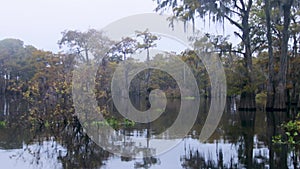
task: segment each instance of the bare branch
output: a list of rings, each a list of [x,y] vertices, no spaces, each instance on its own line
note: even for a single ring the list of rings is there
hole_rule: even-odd
[[[260,40],[262,41],[258,41],[255,43],[259,44],[259,45],[255,47],[255,48],[251,50],[251,54],[252,54],[257,50],[261,48],[261,47],[265,45],[266,41],[267,40]]]
[[[234,34],[240,38],[242,40],[243,40],[242,35],[241,36],[238,32],[234,31]]]
[[[231,50],[231,52],[236,53],[238,53],[244,55],[245,53],[241,51],[235,50]]]
[[[239,16],[240,18],[242,15],[242,14],[236,11],[229,8],[225,8],[227,9],[231,12]]]
[[[238,6],[237,1],[236,0],[234,1],[234,5],[238,10],[242,11],[243,10],[242,7]]]
[[[242,11],[246,11],[246,9],[245,4],[243,0],[239,0],[242,6]]]
[[[243,30],[243,28],[239,23],[235,21],[230,17],[228,15],[224,15],[225,18],[231,23],[236,26],[241,30]]]
[[[248,1],[247,9],[247,13],[249,13],[251,9],[253,1],[251,0]]]

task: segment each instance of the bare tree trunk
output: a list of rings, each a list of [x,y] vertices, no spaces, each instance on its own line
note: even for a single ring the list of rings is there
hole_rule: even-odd
[[[275,94],[274,109],[279,110],[284,110],[288,107],[286,105],[287,97],[287,93],[286,86],[287,78],[288,58],[288,49],[289,31],[289,27],[291,19],[291,7],[293,3],[293,0],[287,0],[283,5],[283,12],[284,22],[282,34],[281,52],[280,63],[280,68],[278,76],[278,81],[279,81],[278,85],[275,90]]]
[[[293,87],[292,86],[291,97],[291,104],[296,105],[297,105],[298,99],[298,94],[299,94],[298,89],[298,87],[299,89],[297,80],[295,80],[297,75],[294,73],[293,73],[296,69],[298,65],[291,62],[290,60],[290,67],[288,72],[290,81],[289,83],[291,83]],[[296,59],[296,58],[298,55],[298,44],[297,33],[295,32],[294,31],[292,36],[293,38],[293,58],[291,59]],[[293,22],[293,24],[297,25],[297,22],[295,17],[293,15],[291,19]]]
[[[128,65],[126,64],[127,58],[126,57],[126,53],[123,53],[124,59],[124,70],[125,84],[125,91],[122,91],[122,97],[124,97],[129,94],[129,90],[128,77]]]
[[[150,59],[150,57],[149,48],[146,49],[147,53],[147,58],[146,62],[147,66],[146,81],[146,88],[148,91],[149,87],[150,73],[149,65]]]
[[[242,39],[245,48],[244,59],[245,65],[247,69],[246,72],[246,76],[247,80],[244,86],[246,86],[251,90],[244,90],[241,95],[239,110],[255,110],[256,108],[255,97],[255,93],[253,85],[253,74],[252,69],[253,71],[252,60],[252,53],[251,48],[249,19],[250,11],[252,5],[252,1],[250,0],[249,0],[247,10],[243,12],[244,15],[242,21],[242,33],[243,31]]]
[[[274,94],[275,90],[274,85],[274,64],[273,49],[272,45],[273,43],[272,41],[271,28],[270,7],[270,2],[269,0],[265,0],[265,13],[266,17],[267,35],[268,45],[269,63],[268,61],[269,76],[267,86],[267,98],[266,109],[268,110],[272,110],[274,105]]]

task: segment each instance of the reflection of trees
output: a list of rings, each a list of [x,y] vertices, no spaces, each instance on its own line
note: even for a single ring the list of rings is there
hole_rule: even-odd
[[[239,113],[241,122],[242,130],[242,137],[240,141],[241,144],[239,145],[238,154],[239,159],[240,163],[245,165],[246,168],[251,169],[254,167],[253,164],[253,138],[254,134],[255,116],[256,112],[240,111]]]
[[[203,153],[197,149],[198,150],[192,149],[189,145],[188,148],[185,144],[185,153],[180,159],[182,163],[182,167],[186,169],[200,169],[198,168],[205,169],[219,169],[234,168],[238,168],[238,164],[235,163],[233,159],[233,157],[231,157],[230,162],[226,164],[224,161],[223,156],[224,158],[224,153],[221,148],[219,150],[217,146],[217,152],[215,152],[216,154],[217,159],[215,159],[211,156]],[[214,152],[209,152],[209,154],[210,154]],[[226,152],[225,155],[226,157]]]
[[[75,119],[73,123],[73,126],[68,127],[62,135],[61,133],[62,144],[67,150],[67,152],[65,156],[60,156],[59,159],[62,163],[63,164],[63,168],[67,169],[70,168],[70,169],[77,168],[90,168],[88,169],[98,168],[104,164],[104,161],[108,159],[109,155],[109,153],[97,145],[88,137],[86,133],[83,133],[83,130],[77,120]]]
[[[256,142],[254,129],[256,116],[256,112],[241,111],[236,113],[234,112],[226,112],[223,114],[223,118],[221,122],[220,121],[220,126],[224,129],[224,133],[221,133],[217,130],[209,141],[217,146],[220,138],[225,135],[226,140],[232,143],[233,150],[232,151],[233,155],[228,160],[229,154],[221,147],[216,147],[216,152],[210,151],[208,153],[198,148],[194,149],[189,147],[193,145],[189,145],[185,146],[185,154],[181,158],[183,168],[250,168],[248,169],[257,168],[265,168],[268,164],[269,160],[274,160],[269,158],[262,152],[265,150],[260,147],[255,147],[253,146],[261,143]],[[274,168],[274,165],[270,167],[270,168]],[[213,156],[211,154],[217,154]]]
[[[200,149],[194,149],[186,145],[185,154],[180,157],[183,168],[264,168],[269,165],[269,168],[287,168],[291,167],[291,158],[298,159],[296,154],[293,156],[294,151],[288,152],[288,146],[284,145],[274,145],[272,142],[272,136],[280,134],[283,134],[279,125],[287,119],[287,112],[273,112],[267,113],[267,145],[269,149],[268,155],[260,154],[255,151],[254,130],[254,125],[262,125],[255,122],[255,115],[258,119],[259,114],[252,112],[238,112],[233,114],[226,112],[223,116],[224,118],[220,124],[226,133],[220,133],[226,136],[227,141],[235,143],[231,146],[237,145],[236,149],[232,150],[237,152],[237,156],[233,156],[228,162],[228,153],[222,148],[205,153]],[[39,168],[42,163],[41,156],[48,156],[50,160],[59,160],[64,168],[98,168],[102,166],[109,157],[111,155],[99,147],[87,137],[76,118],[65,128],[61,126],[55,127],[54,126],[48,127],[44,126],[31,131],[27,130],[18,130],[18,127],[0,130],[0,140],[4,140],[11,142],[10,147],[2,147],[6,149],[13,148],[20,148],[22,141],[25,140],[26,147],[25,151],[31,151],[30,158],[24,153],[23,157],[25,157],[27,162],[31,162]],[[160,120],[146,125],[137,124],[136,126],[126,127],[117,129],[119,132],[125,134],[121,141],[125,141],[124,137],[129,138],[136,132],[135,137],[145,137],[151,139],[153,135],[160,131],[159,127],[165,126],[164,122],[177,114],[173,113],[170,117],[166,116],[162,116]],[[122,161],[135,161],[134,168],[150,168],[155,165],[159,165],[160,160],[148,154],[140,160],[136,160],[133,158],[122,157]],[[174,112],[178,109],[178,101],[174,100],[169,102],[167,111]],[[148,153],[147,144],[140,148],[140,153]],[[136,105],[148,106],[144,103],[135,103],[136,99],[131,101]],[[223,137],[218,135],[219,136],[209,141],[215,141]],[[51,144],[44,145],[45,140],[50,140]],[[294,161],[294,168],[297,168],[297,161]],[[22,157],[22,153],[17,155],[20,160]],[[228,126],[224,125],[229,122],[233,122]],[[128,142],[122,147],[126,147],[130,143]],[[235,157],[239,157],[239,161],[234,160]],[[231,133],[231,137],[227,130],[232,130]],[[32,143],[36,143],[34,149]],[[232,129],[227,127],[233,126]],[[8,146],[8,143],[3,144]],[[215,156],[210,156],[211,153]],[[44,150],[49,148],[46,152]]]
[[[256,112],[254,111],[241,111],[237,113],[239,113],[241,124],[241,130],[239,135],[241,135],[239,142],[238,153],[239,163],[243,166],[248,169],[260,168],[264,168],[267,164],[268,160],[268,158],[261,154],[260,150],[258,147],[259,152],[254,151],[254,144],[257,144],[254,141],[255,136],[254,127],[257,124],[255,123],[256,117]]]
[[[298,144],[296,145],[292,145],[292,153],[291,157],[293,161],[293,164],[294,168],[300,168],[300,162],[299,164],[300,158],[300,145]],[[299,106],[295,106],[291,106],[290,110],[289,115],[294,122],[293,124],[298,123],[299,123],[300,119],[300,112],[298,111],[299,109],[298,107],[300,106],[300,104],[298,104]],[[294,137],[295,142],[300,140],[300,134],[299,136],[300,130],[298,130],[298,135]],[[299,102],[300,103],[300,99]]]
[[[146,147],[143,153],[143,155],[142,162],[135,162],[134,167],[137,168],[143,168],[147,169],[151,167],[153,165],[158,163],[159,161],[159,159],[152,156],[153,155],[151,151],[153,151],[154,150],[149,147],[149,142],[152,136],[151,131],[152,131],[151,129],[151,125],[149,122],[147,125],[146,133],[147,131],[146,135],[147,139],[147,149]]]
[[[6,149],[10,149],[21,148],[24,141],[25,143],[29,142],[31,135],[26,133],[30,133],[29,128],[24,127],[24,126],[28,122],[23,120],[27,117],[23,110],[27,108],[27,104],[20,98],[16,96],[12,96],[7,94],[7,95],[0,96],[0,121],[4,124],[0,125],[0,147]],[[20,130],[20,127],[22,127],[22,130]]]
[[[24,162],[28,162],[32,165],[38,168],[43,168],[44,163],[54,163],[49,165],[53,165],[56,169],[61,164],[64,169],[84,168],[89,169],[93,169],[100,168],[108,158],[110,154],[94,143],[83,131],[83,129],[78,120],[75,117],[72,123],[64,128],[62,127],[54,128],[56,127],[46,128],[45,127],[39,128],[33,128],[29,131],[24,132],[25,136],[30,132],[31,139],[27,137],[27,142],[23,146],[23,150],[18,152],[13,157],[19,160],[23,160]],[[10,131],[15,131],[13,130],[7,130]]]
[[[135,169],[142,168],[148,169],[151,168],[152,165],[159,163],[159,162],[158,158],[152,157],[153,156],[149,157],[143,157],[142,162],[135,162],[134,167]]]
[[[283,168],[288,168],[287,163],[287,153],[288,155],[287,148],[288,148],[287,145],[278,145],[273,144],[272,140],[275,135],[283,134],[279,127],[280,127],[280,124],[287,120],[287,112],[267,112],[267,133],[266,133],[268,137],[269,157],[270,163],[269,161],[270,168],[280,168],[285,169]]]
[[[22,148],[23,141],[24,142],[26,143],[29,142],[31,135],[27,134],[30,133],[29,129],[22,129],[21,131],[19,126],[10,126],[12,127],[0,128],[0,147],[3,149],[9,150],[10,149]]]

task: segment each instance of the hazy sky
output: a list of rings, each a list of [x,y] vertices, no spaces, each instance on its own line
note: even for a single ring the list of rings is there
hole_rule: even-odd
[[[152,0],[8,0],[6,1],[2,1],[0,7],[0,40],[7,38],[15,38],[23,40],[25,44],[29,44],[41,49],[55,51],[59,50],[58,49],[57,41],[61,38],[61,32],[67,29],[70,30],[78,30],[85,31],[89,28],[101,29],[108,24],[123,17],[135,14],[154,12],[155,4]]]
[[[61,32],[65,30],[76,30],[85,31],[90,28],[100,29],[112,22],[127,16],[138,14],[153,12],[156,5],[152,0],[6,0],[7,1],[2,0],[0,8],[0,40],[7,38],[15,38],[23,40],[26,44],[35,46],[39,49],[50,50],[56,52],[58,51],[57,41],[61,38]],[[204,29],[210,32],[216,32],[219,34],[223,34],[222,26],[205,26],[200,23],[198,29],[202,30]],[[232,31],[231,28],[227,29]]]

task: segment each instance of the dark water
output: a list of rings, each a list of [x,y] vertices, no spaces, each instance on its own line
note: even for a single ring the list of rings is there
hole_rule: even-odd
[[[230,99],[224,112],[218,127],[211,137],[205,142],[200,142],[198,138],[202,127],[206,118],[209,107],[209,100],[201,99],[201,104],[199,113],[194,126],[188,136],[183,139],[178,138],[179,144],[170,150],[157,156],[148,157],[136,159],[127,157],[120,157],[112,154],[104,150],[89,140],[87,136],[82,130],[70,125],[66,127],[48,128],[33,129],[29,127],[22,127],[22,113],[27,110],[26,104],[9,99],[1,98],[0,105],[0,121],[19,120],[20,125],[11,125],[0,128],[0,164],[2,169],[11,168],[23,169],[40,168],[58,169],[61,168],[104,168],[111,169],[144,168],[162,168],[166,169],[187,168],[264,168],[299,168],[299,158],[296,152],[293,148],[286,145],[277,145],[272,143],[272,136],[283,133],[278,126],[292,116],[296,110],[292,110],[289,112],[276,112],[268,113],[259,110],[255,112],[238,112],[235,108],[236,106],[234,100]],[[180,100],[170,100],[166,112],[154,123],[150,126],[144,125],[136,125],[130,128],[120,129],[120,132],[128,133],[132,137],[149,137],[149,139],[155,138],[155,134],[161,132],[171,125],[176,116],[180,106]],[[133,100],[134,105],[147,105],[146,103],[142,103],[138,100]],[[166,135],[165,142],[170,141]]]

